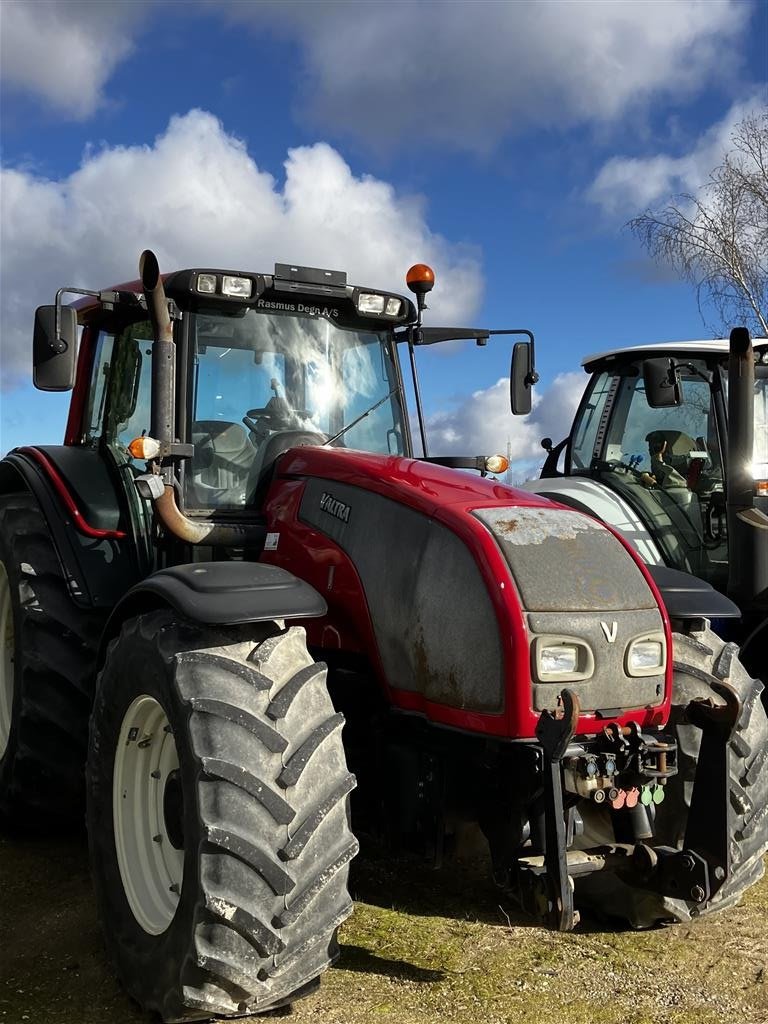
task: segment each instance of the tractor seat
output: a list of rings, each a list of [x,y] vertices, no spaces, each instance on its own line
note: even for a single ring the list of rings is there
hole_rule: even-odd
[[[231,506],[243,507],[247,483],[255,452],[244,428],[238,423],[215,420],[199,420],[192,424],[192,438],[195,448],[191,469],[194,490],[201,507],[208,508]]]

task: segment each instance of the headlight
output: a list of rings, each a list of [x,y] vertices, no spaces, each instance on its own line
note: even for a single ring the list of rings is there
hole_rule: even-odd
[[[216,275],[208,274],[199,274],[197,278],[197,291],[204,294],[215,294],[216,290]]]
[[[232,297],[247,299],[251,297],[252,289],[252,283],[250,278],[230,276],[224,275],[222,279],[222,294]]]
[[[628,645],[625,662],[625,668],[628,675],[637,677],[660,674],[666,668],[666,660],[665,641],[661,634],[636,638]]]
[[[540,650],[540,665],[543,674],[550,675],[572,674],[577,669],[578,659],[578,650],[575,646],[564,644],[560,646],[543,646]]]
[[[372,314],[376,315],[384,313],[385,305],[385,296],[372,293],[362,293],[358,296],[357,305],[359,314]]]
[[[386,315],[391,316],[399,316],[401,311],[402,303],[400,299],[391,297],[387,301],[385,311]]]
[[[541,682],[552,682],[582,680],[590,677],[594,670],[594,657],[588,644],[576,638],[560,636],[541,636],[536,639],[533,650],[534,672],[537,679]]]

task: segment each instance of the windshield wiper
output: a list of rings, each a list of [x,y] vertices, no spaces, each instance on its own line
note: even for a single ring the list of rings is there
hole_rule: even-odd
[[[374,411],[378,408],[386,401],[395,395],[399,388],[397,384],[390,392],[361,414],[321,445],[327,446],[332,444]]]

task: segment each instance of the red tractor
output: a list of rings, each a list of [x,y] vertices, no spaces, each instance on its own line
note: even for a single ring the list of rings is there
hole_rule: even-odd
[[[757,684],[706,622],[731,606],[727,598],[668,569],[658,580],[614,531],[573,509],[503,486],[487,474],[505,469],[499,459],[427,457],[414,353],[419,346],[443,340],[518,333],[511,370],[512,410],[527,411],[535,375],[531,333],[423,328],[420,315],[434,276],[422,265],[408,273],[417,300],[347,284],[344,273],[278,264],[273,274],[197,268],[161,277],[154,255],[141,257],[141,281],[38,309],[34,337],[35,382],[42,390],[74,389],[64,445],[15,448],[0,464],[0,805],[4,817],[36,823],[76,812],[85,791],[92,871],[108,952],[130,995],[171,1022],[259,1013],[306,994],[337,955],[336,929],[352,910],[347,873],[359,846],[351,827],[438,864],[450,854],[459,823],[474,822],[487,838],[495,878],[509,894],[554,929],[572,929],[583,897],[638,925],[689,918],[732,904],[760,874],[767,844],[766,720]],[[414,457],[398,345],[409,349],[424,457]]]

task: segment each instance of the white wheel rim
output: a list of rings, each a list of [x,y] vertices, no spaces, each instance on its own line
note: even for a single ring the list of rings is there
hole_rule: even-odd
[[[4,564],[0,561],[0,757],[4,756],[10,738],[14,689],[14,631],[10,584]]]
[[[115,753],[113,784],[113,815],[116,852],[125,895],[136,920],[147,933],[157,935],[165,931],[173,918],[179,902],[183,875],[184,850],[173,847],[163,804],[169,777],[177,778],[179,763],[177,750],[167,716],[161,705],[151,696],[141,695],[132,702],[124,716]]]

